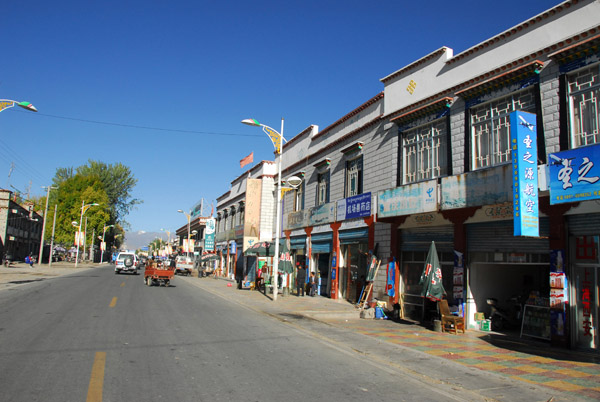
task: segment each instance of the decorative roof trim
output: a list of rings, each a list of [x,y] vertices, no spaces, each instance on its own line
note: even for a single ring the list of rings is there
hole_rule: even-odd
[[[509,37],[519,33],[530,26],[541,22],[546,19],[564,11],[574,5],[579,3],[579,0],[573,0],[564,2],[529,19],[497,35],[458,54],[445,63],[449,65],[467,57],[501,41],[505,40]]]
[[[412,63],[389,75],[381,79],[380,78],[380,82],[385,83],[402,74],[423,64],[427,62],[435,57],[440,55],[451,49],[445,46],[444,46],[431,53]]]
[[[313,165],[314,168],[319,169],[324,168],[325,166],[329,167],[331,163],[331,159],[329,158],[325,158]]]
[[[596,45],[597,47],[598,43],[593,43],[600,41],[600,33],[598,33],[599,29],[591,29],[590,31],[577,35],[562,42],[559,42],[559,45],[565,42],[570,43],[578,40],[582,37],[587,38],[583,40],[577,42],[552,53],[548,54],[549,58],[561,59],[565,58],[581,49],[583,47],[587,45],[590,47]],[[589,35],[592,35],[596,32],[597,34],[588,38],[586,37]]]
[[[445,96],[429,102],[430,98],[426,99],[422,101],[400,110],[394,113],[396,116],[390,119],[391,122],[397,122],[406,118],[412,117],[416,118],[425,114],[428,114],[442,107],[448,107],[452,104],[453,98],[451,97]],[[429,101],[427,104],[425,101]]]
[[[350,132],[326,145],[321,148],[310,155],[297,162],[285,169],[282,175],[286,175],[288,171],[292,171],[297,168],[304,165],[304,166],[308,165],[310,160],[315,160],[319,158],[319,155],[325,154],[331,152],[332,149],[345,141],[353,137],[364,130],[369,128],[374,125],[382,122],[383,115],[380,115],[366,123],[362,126]]]
[[[465,88],[455,92],[455,95],[463,97],[468,96],[479,89],[483,91],[487,88],[486,84],[490,84],[499,80],[506,80],[530,69],[534,69],[534,73],[538,73],[544,65],[544,63],[538,60],[536,60],[523,65],[517,66],[519,62],[515,61],[506,65],[499,67],[492,71],[481,75],[455,87],[454,89],[458,89],[461,87],[465,87]],[[508,68],[518,66],[511,69]]]
[[[364,145],[364,142],[363,142],[358,141],[353,144],[341,150],[341,152],[345,154],[346,155],[356,152],[361,151]]]
[[[384,97],[384,92],[381,92],[354,110],[332,124],[328,126],[317,134],[310,139],[314,140],[324,135],[331,130],[372,105],[376,103]]]

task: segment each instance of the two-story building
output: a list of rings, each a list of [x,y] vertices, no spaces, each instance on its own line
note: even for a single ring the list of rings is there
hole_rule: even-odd
[[[509,300],[526,302],[514,330],[523,328],[524,334],[567,346],[598,350],[600,341],[595,324],[599,321],[600,255],[600,145],[598,96],[600,89],[600,3],[592,0],[568,0],[460,53],[444,46],[381,79],[383,90],[323,130],[311,125],[285,143],[281,178],[273,162],[262,162],[231,183],[231,190],[219,197],[217,243],[227,257],[226,272],[232,275],[248,240],[271,240],[274,236],[276,185],[293,176],[303,179],[299,185],[286,191],[282,199],[283,220],[281,236],[288,241],[294,260],[304,262],[320,278],[320,295],[356,301],[364,285],[371,252],[383,261],[374,282],[373,296],[400,305],[404,317],[427,318],[432,306],[422,298],[420,279],[431,242],[435,242],[442,267],[442,278],[449,303],[464,313],[469,328],[477,328],[476,313],[490,314],[489,297],[508,307]],[[250,179],[259,180],[262,190],[256,192],[260,225],[252,232],[247,224],[247,188]],[[529,131],[523,141],[510,137],[523,127]],[[522,123],[513,112],[521,112],[532,119]],[[535,234],[522,235],[524,226],[535,227]],[[517,160],[517,150],[527,148],[523,161]],[[526,212],[520,199],[527,199]],[[527,223],[521,218],[529,212]]]

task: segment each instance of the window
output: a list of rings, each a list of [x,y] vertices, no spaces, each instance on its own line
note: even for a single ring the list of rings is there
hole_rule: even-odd
[[[351,197],[362,193],[363,181],[363,160],[362,156],[360,157],[346,162],[346,197]]]
[[[600,63],[592,67],[584,69],[569,75],[567,79],[569,110],[569,119],[570,127],[571,147],[574,148],[600,143],[600,136],[598,124],[600,117],[600,113],[598,105],[598,97],[600,94]]]
[[[323,172],[325,173],[318,174],[317,193],[317,200],[316,204],[319,206],[329,202],[329,191],[330,171]]]
[[[240,204],[238,215],[239,215],[239,224],[242,225],[244,224],[245,220],[245,204]]]
[[[492,101],[485,104],[476,106],[471,109],[471,135],[472,141],[471,145],[472,169],[475,170],[511,162],[510,139],[510,113],[517,110],[535,113],[535,98],[533,89],[527,89]]]
[[[403,184],[425,180],[439,177],[447,174],[447,149],[446,140],[447,136],[446,119],[443,118],[427,124],[410,130],[403,133]]]
[[[295,194],[294,203],[294,211],[300,211],[304,209],[304,179],[300,185],[299,187],[294,190]]]

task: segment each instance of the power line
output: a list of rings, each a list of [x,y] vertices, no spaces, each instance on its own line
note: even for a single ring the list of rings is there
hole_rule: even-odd
[[[44,116],[59,119],[75,121],[87,123],[113,126],[148,130],[161,131],[174,132],[190,134],[198,134],[218,136],[229,136],[252,137],[262,137],[262,135],[252,134],[227,133],[219,132],[188,130],[144,126],[129,124],[117,123],[75,118],[70,117],[46,114],[37,112],[36,116]],[[21,111],[14,110],[17,112],[21,113]]]

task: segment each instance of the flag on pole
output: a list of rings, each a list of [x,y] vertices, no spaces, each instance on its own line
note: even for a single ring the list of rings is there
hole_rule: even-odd
[[[240,168],[242,168],[247,165],[253,162],[253,153],[252,151],[249,155],[240,160]]]

